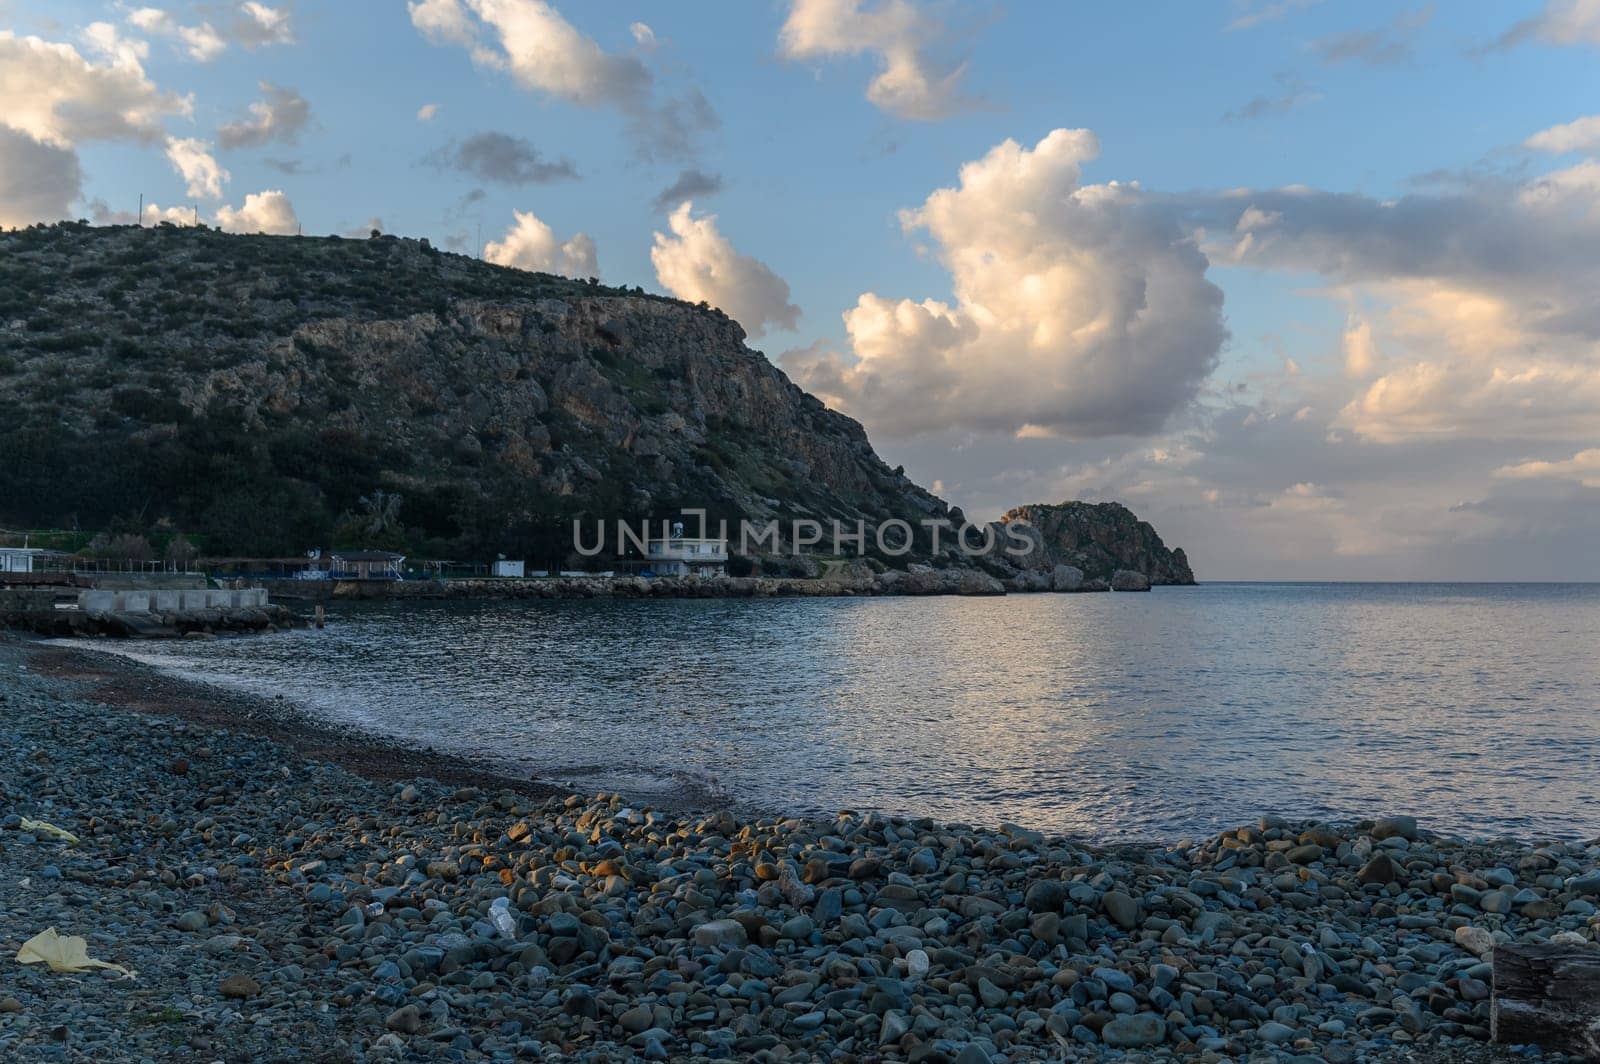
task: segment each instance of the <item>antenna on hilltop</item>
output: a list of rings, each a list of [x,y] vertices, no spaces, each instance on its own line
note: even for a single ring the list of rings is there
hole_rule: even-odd
[[[481,216],[477,222],[476,229],[477,251],[477,257],[481,260],[483,257],[483,245],[481,233]]]
[[[193,225],[198,227],[198,211],[197,204],[192,205],[193,215]]]
[[[136,225],[142,228],[143,198],[142,191],[139,194],[139,205],[138,212],[136,216]]]

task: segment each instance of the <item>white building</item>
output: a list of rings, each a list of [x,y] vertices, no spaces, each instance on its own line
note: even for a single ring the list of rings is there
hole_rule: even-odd
[[[59,552],[39,548],[17,547],[0,547],[0,572],[9,573],[31,573],[39,570],[40,563],[45,556],[58,555]]]
[[[646,544],[646,570],[656,576],[676,576],[695,575],[702,576],[725,575],[728,554],[726,540],[718,538],[694,538],[682,536],[682,525],[675,525],[671,537],[651,539]]]
[[[500,559],[493,562],[492,575],[496,577],[515,578],[520,579],[525,577],[525,561],[519,560],[512,560]]]

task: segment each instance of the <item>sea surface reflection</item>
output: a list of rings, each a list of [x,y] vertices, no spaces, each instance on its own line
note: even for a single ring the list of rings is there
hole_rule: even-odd
[[[619,601],[341,606],[327,628],[248,639],[117,648],[192,678],[295,699],[334,721],[503,763],[586,790],[717,792],[753,809],[830,813],[840,808],[872,808],[980,823],[1011,821],[1098,838],[1178,838],[1245,822],[1263,813],[1353,819],[1388,811],[1416,813],[1434,828],[1478,836],[1600,834],[1600,585],[1217,584],[1141,595],[1013,596],[1002,598]]]

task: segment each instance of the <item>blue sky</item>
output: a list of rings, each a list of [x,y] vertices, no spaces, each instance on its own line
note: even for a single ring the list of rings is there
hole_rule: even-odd
[[[1584,272],[1534,265],[1547,226],[1553,262],[1600,261],[1600,209],[1588,164],[1600,147],[1584,126],[1530,148],[1529,137],[1600,112],[1600,6],[1586,0],[1428,4],[1294,0],[1106,4],[835,0],[670,4],[497,0],[137,4],[0,0],[0,48],[20,49],[0,99],[52,74],[31,36],[81,57],[55,113],[0,120],[0,223],[50,214],[130,219],[139,198],[231,227],[362,233],[370,225],[474,252],[480,238],[509,265],[570,269],[726,306],[791,376],[864,422],[880,452],[976,515],[1073,496],[1123,499],[1191,553],[1202,576],[1419,577],[1598,578],[1599,419],[1580,400],[1600,394],[1594,328],[1569,324],[1584,309]],[[575,176],[512,182],[447,165],[489,134],[546,165],[569,161]],[[271,97],[263,82],[300,101],[301,117],[267,132],[225,134]],[[656,196],[691,169],[721,183],[673,223]],[[204,190],[174,169],[182,140],[229,175]],[[883,71],[911,78],[892,101],[868,87]],[[1528,233],[1530,254],[1497,260],[1507,233]],[[656,127],[681,118],[691,133],[668,145]],[[1489,248],[1473,262],[1453,261],[1452,248]],[[81,117],[98,106],[116,113],[109,125]]]

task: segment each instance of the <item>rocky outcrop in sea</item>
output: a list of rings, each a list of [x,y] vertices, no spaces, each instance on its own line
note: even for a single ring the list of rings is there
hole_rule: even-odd
[[[1168,548],[1154,528],[1118,502],[1092,503],[1073,501],[1054,505],[1038,504],[1021,506],[1008,511],[997,524],[1002,527],[1009,522],[1019,522],[1028,527],[1018,532],[1034,541],[1035,548],[1022,556],[999,554],[1000,560],[1020,570],[1019,578],[1035,580],[1063,565],[1079,569],[1087,578],[1111,581],[1118,571],[1138,572],[1154,585],[1193,585],[1196,581],[1184,550]]]

